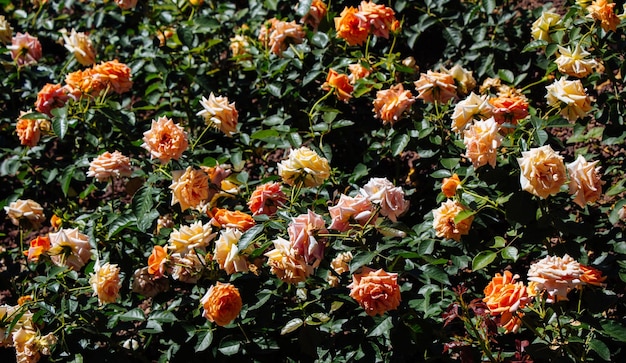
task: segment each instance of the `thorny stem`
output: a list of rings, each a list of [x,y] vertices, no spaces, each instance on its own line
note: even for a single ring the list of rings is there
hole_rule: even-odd
[[[458,294],[459,298],[460,305],[463,311],[461,318],[464,322],[466,326],[471,328],[471,332],[469,332],[479,343],[482,353],[492,362],[498,362],[498,361],[491,351],[488,339],[483,338],[483,337],[478,330],[469,317],[469,309],[462,296],[462,294]]]

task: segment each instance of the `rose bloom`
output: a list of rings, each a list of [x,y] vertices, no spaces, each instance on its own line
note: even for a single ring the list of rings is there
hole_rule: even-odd
[[[125,10],[134,9],[137,3],[137,0],[114,0],[114,1],[121,9]]]
[[[350,74],[348,77],[350,84],[355,84],[357,80],[367,77],[371,74],[370,70],[359,63],[354,63],[347,66],[350,72]]]
[[[309,210],[307,214],[302,214],[292,219],[288,226],[288,232],[292,248],[296,254],[303,257],[306,263],[311,263],[313,267],[317,267],[323,258],[326,238],[324,237],[318,237],[318,234],[329,234],[326,228],[324,219],[313,211]]]
[[[550,35],[551,28],[555,27],[560,20],[560,15],[549,11],[544,11],[538,19],[532,24],[531,31],[532,37],[536,40],[543,40],[549,42],[553,41]]]
[[[91,161],[89,169],[87,173],[87,177],[92,177],[101,182],[114,178],[129,177],[132,173],[132,169],[130,163],[130,159],[122,154],[118,150],[111,153],[107,151]]]
[[[299,22],[305,24],[311,28],[316,31],[322,19],[326,16],[327,12],[327,5],[323,1],[319,0],[312,0],[309,10]]]
[[[353,258],[352,252],[347,251],[338,254],[330,263],[332,269],[339,275],[349,271],[349,264]]]
[[[546,301],[549,303],[562,300],[568,300],[567,295],[570,290],[577,288],[582,284],[581,279],[582,271],[579,263],[566,254],[562,257],[552,256],[547,256],[541,260],[531,264],[528,273],[528,280],[535,283],[534,287],[537,294],[545,290],[548,295]]]
[[[41,224],[45,219],[42,206],[38,203],[30,199],[24,200],[19,199],[14,202],[10,202],[9,206],[5,206],[4,209],[13,224],[19,227],[21,218],[28,220],[34,229],[38,229],[41,225]]]
[[[278,173],[286,184],[293,186],[301,182],[307,187],[313,187],[321,185],[330,175],[330,167],[327,159],[319,156],[316,152],[304,146],[297,149],[292,149],[289,154],[288,159],[281,161],[278,165]]]
[[[353,274],[353,282],[346,287],[351,288],[350,295],[362,307],[369,316],[381,315],[390,310],[394,310],[399,306],[401,299],[400,288],[397,282],[398,273],[388,273],[381,269],[377,270],[367,267],[363,267],[362,272]]]
[[[499,133],[499,126],[493,117],[486,120],[479,121],[475,121],[468,129],[464,131],[464,137],[463,141],[466,147],[466,152],[463,156],[467,157],[472,163],[475,169],[488,164],[494,169],[496,165],[497,151],[502,141],[502,137]]]
[[[378,37],[389,38],[389,31],[396,27],[395,23],[396,23],[395,13],[393,9],[384,5],[376,4],[371,1],[362,1],[358,8],[358,13],[365,17],[366,21],[370,24],[372,34]]]
[[[288,22],[279,20],[275,18],[271,18],[261,30],[259,36],[259,40],[267,47],[269,47],[271,52],[281,57],[283,51],[287,49],[288,45],[288,41],[297,44],[302,43],[306,35],[301,25],[295,23],[295,21]]]
[[[212,202],[213,198],[221,192],[222,192],[222,184],[225,180],[232,172],[229,165],[217,165],[212,167],[201,166],[200,168],[208,175],[209,179],[209,191],[207,199]]]
[[[288,198],[282,190],[281,184],[274,182],[270,182],[257,186],[251,195],[247,204],[254,216],[262,214],[270,216],[275,215],[278,209],[279,208],[284,206]]]
[[[140,269],[135,270],[133,275],[132,286],[132,291],[139,294],[143,295],[147,297],[153,297],[160,293],[169,290],[169,279],[163,279],[152,275],[149,271],[149,267],[145,267]]]
[[[510,271],[505,271],[504,277],[497,273],[490,283],[485,289],[485,297],[483,300],[489,309],[492,316],[500,316],[499,324],[505,328],[507,332],[514,332],[518,330],[521,325],[521,321],[518,316],[517,310],[526,306],[530,300],[527,288],[522,282],[514,281],[520,276],[516,275],[512,276]]]
[[[66,266],[73,270],[78,271],[89,261],[92,255],[88,236],[78,231],[75,227],[74,229],[61,229],[55,233],[49,233],[49,237],[51,241],[51,247],[48,253],[55,264],[59,266]]]
[[[362,226],[364,226],[373,219],[373,206],[370,200],[365,196],[360,194],[353,197],[341,194],[339,200],[336,205],[328,208],[332,220],[329,229],[337,230],[343,232],[347,231],[351,228],[351,224],[357,223]]]
[[[93,67],[93,71],[96,75],[96,77],[100,78],[102,82],[112,89],[115,93],[122,94],[132,89],[131,70],[128,66],[116,60],[103,62]]]
[[[594,167],[599,161],[587,162],[585,158],[581,155],[574,161],[566,166],[569,173],[569,193],[575,196],[574,201],[577,204],[582,208],[588,203],[592,203],[598,200],[602,193],[602,186],[604,183],[600,178],[600,167]]]
[[[209,179],[207,174],[203,171],[199,169],[195,169],[190,166],[185,170],[178,170],[172,171],[172,184],[168,187],[172,192],[172,199],[171,206],[179,202],[182,212],[190,208],[198,208],[204,200],[208,199],[209,189]]]
[[[205,266],[204,257],[199,255],[194,250],[182,256],[178,253],[171,254],[172,268],[171,275],[174,280],[195,285],[202,275]]]
[[[339,17],[335,17],[334,20],[335,28],[337,33],[337,37],[345,40],[350,46],[361,45],[366,41],[369,34],[369,25],[367,20],[363,14],[353,7],[345,7]]]
[[[461,212],[467,210],[463,205],[456,201],[452,200],[447,200],[442,202],[441,206],[433,211],[433,225],[437,237],[452,239],[458,242],[460,241],[462,235],[467,235],[471,227],[474,218],[472,214],[457,223],[455,221],[456,216]]]
[[[16,133],[20,141],[21,145],[32,147],[36,146],[39,141],[41,137],[41,131],[39,125],[41,120],[26,118],[21,118],[26,114],[22,111],[19,119],[16,124]]]
[[[221,283],[218,281],[215,285],[211,286],[204,296],[200,300],[204,310],[202,315],[210,321],[215,323],[220,326],[226,326],[238,316],[242,307],[242,300],[239,291],[234,285],[227,283]]]
[[[212,219],[211,219],[210,223],[214,226],[221,228],[234,228],[238,229],[243,232],[245,232],[256,224],[252,216],[240,211],[232,211],[225,209],[214,208],[211,212]]]
[[[468,97],[456,104],[452,116],[452,123],[451,130],[457,133],[463,131],[474,118],[485,119],[492,117],[492,107],[487,99],[487,95],[480,96],[472,92]]]
[[[90,38],[85,32],[77,32],[73,28],[68,36],[67,31],[63,30],[62,33],[65,48],[70,52],[73,53],[79,63],[84,66],[90,66],[95,63],[96,53]]]
[[[581,78],[585,77],[591,73],[595,67],[598,67],[598,62],[594,59],[587,59],[591,54],[582,48],[580,44],[576,44],[573,52],[570,48],[558,46],[559,54],[555,61],[560,72],[574,77]]]
[[[52,215],[52,216],[50,219],[50,223],[52,227],[52,228],[57,229],[61,226],[63,222],[62,218],[56,215]]]
[[[563,162],[563,157],[558,154],[548,145],[522,152],[522,157],[517,159],[521,169],[520,182],[522,189],[540,197],[545,198],[559,192],[561,187],[566,181],[567,177],[566,172],[566,168]]]
[[[108,303],[114,303],[119,297],[119,291],[121,287],[121,282],[119,273],[121,269],[115,264],[106,263],[101,266],[98,260],[94,267],[94,272],[90,274],[89,282],[93,290],[93,294],[98,297],[99,306]]]
[[[277,276],[282,281],[292,284],[305,281],[313,272],[314,268],[306,262],[302,256],[295,253],[291,246],[291,242],[279,237],[273,241],[274,247],[275,248],[263,254],[268,258],[267,264],[271,267],[271,272]]]
[[[169,261],[169,257],[167,253],[166,249],[159,245],[155,245],[148,259],[148,273],[155,276],[155,278],[159,278],[165,276],[167,269],[167,264]]]
[[[457,188],[461,185],[461,181],[456,173],[449,178],[444,178],[442,184],[441,189],[444,195],[448,198],[452,198],[456,193]]]
[[[588,112],[592,109],[590,97],[586,94],[585,90],[580,80],[569,81],[564,77],[562,77],[550,85],[546,86],[547,93],[546,98],[549,105],[555,107],[561,108],[560,114],[570,122],[574,122],[578,119],[586,116]]]
[[[55,108],[63,107],[69,98],[68,94],[68,90],[60,84],[52,84],[48,83],[38,92],[37,99],[35,105],[36,111],[47,114],[47,115],[52,117],[51,110]]]
[[[216,241],[215,246],[213,259],[218,262],[220,268],[230,275],[236,272],[245,272],[249,271],[247,257],[238,248],[238,243],[243,233],[239,229],[227,227],[227,228],[221,231],[219,239]]]
[[[230,40],[229,48],[231,52],[233,57],[244,57],[248,58],[249,54],[249,43],[247,38],[242,35],[238,34],[228,40]]]
[[[12,39],[13,30],[10,24],[6,19],[4,15],[0,15],[0,42],[6,44],[10,43]]]
[[[394,222],[396,222],[398,217],[407,211],[410,203],[404,199],[404,191],[399,187],[395,187],[387,178],[372,178],[360,189],[360,193],[368,198],[371,202],[380,206],[380,213]]]
[[[597,269],[590,266],[582,265],[581,263],[580,267],[581,271],[580,279],[583,283],[591,285],[604,287],[606,284],[602,283],[608,278],[606,276],[602,276],[602,272]]]
[[[620,23],[620,19],[614,11],[615,3],[610,3],[606,0],[594,0],[587,8],[588,13],[587,17],[588,17],[600,22],[602,29],[607,32],[610,31],[616,31],[617,27]]]
[[[402,114],[411,104],[415,102],[415,99],[409,90],[404,90],[403,85],[399,83],[386,90],[377,91],[376,98],[373,102],[374,107],[375,117],[380,118],[383,122],[383,124],[390,123],[392,126],[398,120]]]
[[[464,96],[473,90],[476,86],[476,81],[473,76],[473,72],[467,70],[456,63],[450,70],[446,69],[442,67],[442,72],[450,74],[454,79],[457,86],[457,92],[459,96]]]
[[[489,98],[488,101],[492,107],[492,113],[493,117],[498,124],[509,123],[515,125],[517,121],[528,116],[528,109],[529,105],[527,100],[524,96],[512,95],[501,95],[501,96]]]
[[[198,249],[205,252],[208,245],[216,236],[216,233],[212,233],[212,227],[210,223],[203,224],[199,220],[190,225],[181,226],[179,229],[175,229],[170,233],[169,237],[167,249],[183,257],[188,253]]]
[[[221,96],[215,97],[213,93],[211,92],[208,99],[203,97],[200,103],[204,109],[195,114],[204,118],[207,125],[210,125],[220,130],[225,134],[230,137],[233,133],[237,131],[238,116],[238,112],[235,107],[235,102],[229,103],[227,97],[223,97]]]
[[[90,68],[76,71],[67,74],[65,80],[67,92],[70,97],[76,100],[80,99],[84,95],[95,97],[99,95],[102,91],[106,89],[106,78],[100,76]]]
[[[441,103],[447,103],[449,100],[457,97],[456,88],[453,76],[447,73],[435,72],[428,70],[427,73],[421,73],[419,80],[414,82],[416,89],[419,93],[417,97],[425,102],[432,103],[436,102]]]
[[[334,69],[329,69],[326,81],[321,88],[326,91],[333,90],[336,96],[339,100],[347,103],[352,96],[351,94],[354,88],[351,84],[349,77],[345,74],[338,74]]]
[[[188,146],[187,134],[180,125],[174,124],[172,120],[162,116],[156,120],[152,120],[151,130],[144,132],[143,143],[141,146],[148,150],[151,154],[151,158],[158,158],[161,164],[167,164],[171,159],[178,160],[182,155]]]
[[[26,66],[36,64],[42,56],[42,49],[41,44],[37,38],[32,36],[28,33],[22,33],[18,32],[12,39],[12,45],[6,47],[11,51],[12,59],[16,62],[18,66]]]
[[[38,236],[30,241],[29,245],[29,249],[23,252],[27,257],[28,261],[32,261],[37,262],[41,254],[46,252],[50,249],[51,245],[50,238],[47,236]]]

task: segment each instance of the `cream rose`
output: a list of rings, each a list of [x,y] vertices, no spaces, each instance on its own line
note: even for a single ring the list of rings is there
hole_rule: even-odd
[[[555,61],[559,71],[570,76],[581,78],[585,77],[591,73],[594,68],[598,67],[598,62],[594,59],[587,59],[591,54],[583,49],[578,43],[573,50],[558,45],[559,55]]]
[[[77,32],[73,28],[68,36],[66,29],[61,31],[64,41],[64,45],[67,50],[72,53],[80,64],[84,66],[90,66],[95,63],[96,54],[91,40],[87,34],[83,32]]]
[[[106,263],[101,266],[98,260],[94,267],[94,272],[90,274],[89,282],[93,290],[95,296],[97,296],[100,305],[115,302],[119,297],[119,291],[121,287],[120,272],[120,268],[115,264]]]
[[[0,42],[6,44],[10,43],[12,38],[13,32],[13,30],[10,24],[6,19],[4,15],[0,15]]]
[[[202,221],[197,221],[190,225],[181,226],[179,229],[175,229],[170,233],[168,249],[173,253],[177,253],[182,257],[189,253],[198,249],[205,252],[208,245],[216,236],[216,233],[213,233],[211,224],[209,223],[202,224]]]
[[[553,195],[559,192],[561,187],[566,181],[567,177],[566,172],[566,168],[563,162],[563,157],[558,154],[548,145],[522,152],[522,157],[517,159],[521,169],[520,182],[522,189],[533,194],[543,198]]]
[[[468,129],[464,131],[464,136],[463,141],[466,147],[466,152],[463,156],[467,157],[472,163],[475,168],[488,164],[493,168],[496,166],[497,150],[502,141],[502,137],[499,133],[499,126],[493,117],[486,120],[480,121],[476,121]]]
[[[561,108],[561,115],[569,121],[573,122],[580,118],[584,118],[592,108],[590,98],[586,93],[580,80],[568,81],[566,78],[562,77],[557,81],[556,81],[551,85],[546,86],[547,93],[546,98],[549,105],[555,107]]]
[[[301,182],[307,187],[313,187],[321,185],[330,175],[330,167],[327,159],[319,156],[316,152],[304,146],[297,149],[292,149],[289,154],[288,159],[282,161],[278,165],[278,173],[282,178],[285,183],[293,186]]]
[[[185,170],[177,170],[172,172],[172,183],[169,188],[172,192],[172,200],[171,205],[179,203],[182,211],[183,211],[189,208],[197,208],[208,198],[209,192],[209,176],[203,171],[198,169],[194,169],[190,166]]]
[[[547,302],[551,303],[562,300],[568,300],[567,295],[570,290],[577,288],[583,284],[580,279],[583,273],[579,263],[566,254],[562,257],[552,256],[547,256],[541,260],[531,264],[527,275],[529,281],[533,282],[533,288],[535,293],[539,293],[543,291],[547,293]]]
[[[233,133],[237,131],[238,117],[238,111],[236,110],[234,101],[230,104],[227,97],[219,96],[216,97],[213,93],[210,93],[209,98],[202,97],[200,103],[204,108],[195,115],[202,116],[207,124],[212,126],[220,130],[225,134],[230,137]]]
[[[4,209],[13,224],[19,227],[20,220],[24,218],[29,221],[34,229],[38,229],[43,221],[45,221],[45,216],[43,212],[43,207],[38,203],[30,199],[24,200],[19,199],[14,202],[10,203],[9,206],[5,206]]]
[[[51,242],[51,247],[48,252],[53,262],[59,266],[66,266],[73,270],[78,271],[90,260],[92,254],[88,236],[80,232],[76,229],[61,229],[55,233],[49,233],[49,237]]]
[[[471,121],[476,118],[481,119],[486,119],[492,116],[492,107],[488,101],[488,95],[480,96],[472,92],[468,97],[456,104],[452,116],[452,125],[451,127],[452,131],[459,133],[466,129],[466,128]]]
[[[239,230],[235,228],[226,228],[220,232],[220,236],[216,242],[213,259],[218,262],[220,268],[230,275],[236,272],[248,272],[248,262],[246,256],[241,253],[238,248],[238,243],[243,233]]]
[[[589,162],[580,154],[575,161],[567,165],[570,180],[569,183],[569,193],[575,196],[574,201],[577,204],[582,208],[588,203],[592,203],[599,199],[602,193],[602,186],[604,183],[601,179],[600,172],[600,167],[596,167],[597,162],[599,161]]]

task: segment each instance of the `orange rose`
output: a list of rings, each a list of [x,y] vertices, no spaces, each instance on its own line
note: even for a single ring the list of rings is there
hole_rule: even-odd
[[[129,91],[132,87],[131,74],[131,69],[126,65],[115,60],[112,61],[104,62],[93,67],[93,71],[101,77],[103,78],[103,82],[108,86],[110,86],[113,91],[119,94]]]
[[[485,298],[483,299],[490,311],[491,315],[495,316],[500,315],[500,325],[504,327],[508,332],[513,332],[519,329],[521,322],[516,311],[521,308],[527,305],[530,300],[528,293],[528,288],[521,282],[514,281],[520,276],[512,274],[510,271],[505,271],[503,276],[497,273],[484,290]]]
[[[35,107],[38,112],[44,113],[51,117],[51,110],[55,108],[63,107],[69,98],[67,89],[60,84],[52,84],[48,83],[38,92]]]
[[[345,7],[339,17],[334,18],[335,27],[337,32],[337,37],[345,40],[350,45],[361,45],[366,41],[369,34],[369,25],[364,15],[358,12],[357,8],[351,7]]]
[[[287,200],[285,193],[281,189],[281,184],[274,182],[260,185],[254,190],[247,204],[254,215],[264,214],[270,216],[275,215],[279,207],[283,207]]]
[[[357,80],[364,78],[370,75],[371,71],[370,70],[359,63],[349,64],[348,68],[350,72],[350,74],[348,77],[351,84],[355,84]]]
[[[165,249],[161,246],[157,245],[158,246],[154,246],[151,254],[148,259],[148,270],[149,274],[154,275],[157,277],[164,277],[166,270],[166,263],[168,260],[168,255]]]
[[[29,261],[37,261],[40,255],[50,249],[51,244],[50,240],[48,236],[38,236],[30,241],[30,246],[28,250],[23,252],[27,257]]]
[[[495,120],[499,124],[508,123],[513,124],[517,124],[517,121],[528,116],[528,103],[525,97],[510,95],[506,96],[501,96],[489,99],[489,102],[492,106],[492,114]]]
[[[350,83],[349,77],[345,74],[338,74],[334,69],[330,69],[325,83],[322,85],[322,89],[328,91],[332,89],[335,93],[338,99],[342,101],[347,102],[352,96],[351,94],[354,88]]]
[[[106,84],[102,78],[94,76],[97,74],[90,68],[76,71],[67,74],[65,81],[69,93],[73,98],[78,98],[82,95],[87,95],[96,96],[100,94],[100,92],[106,88]]]
[[[602,276],[602,272],[592,267],[584,265],[580,265],[580,269],[582,273],[580,276],[580,280],[585,283],[596,286],[605,286],[604,282],[607,278],[606,276]]]
[[[240,313],[242,306],[242,300],[239,291],[235,286],[228,283],[223,283],[217,282],[216,285],[212,286],[201,299],[201,303],[204,309],[203,316],[220,326],[225,326],[232,322]]]
[[[32,147],[36,146],[40,139],[41,135],[41,131],[39,127],[39,120],[35,119],[20,118],[17,122],[16,127],[16,132],[21,144],[27,146]]]
[[[351,288],[350,296],[356,300],[369,316],[381,315],[390,310],[394,310],[399,306],[401,299],[400,288],[397,282],[397,273],[388,273],[381,269],[375,270],[364,266],[361,273],[353,274],[353,282],[346,287]]]
[[[209,192],[209,179],[207,174],[203,171],[199,169],[194,169],[190,166],[185,170],[177,170],[172,172],[172,183],[169,188],[172,192],[172,200],[171,205],[179,203],[182,211],[183,211],[189,208],[201,208],[201,204],[208,198]]]
[[[606,0],[594,0],[592,4],[587,7],[587,11],[590,13],[586,16],[600,22],[602,29],[608,32],[610,30],[615,32],[617,27],[620,23],[620,19],[614,11],[615,3],[610,3]]]
[[[323,1],[319,0],[312,0],[309,10],[303,17],[300,22],[307,25],[314,30],[318,30],[317,29],[322,19],[326,16],[327,12],[327,5]]]
[[[392,125],[399,120],[402,114],[411,104],[415,102],[415,99],[409,90],[404,90],[403,84],[399,83],[386,90],[377,91],[376,98],[373,102],[374,107],[375,117],[380,118],[383,122],[383,124],[389,123]]]
[[[456,194],[456,191],[459,186],[461,182],[457,174],[455,173],[449,178],[444,178],[443,181],[441,189],[443,193],[446,197],[451,198]]]
[[[50,218],[50,222],[51,226],[55,229],[57,229],[61,226],[63,222],[61,218],[56,215],[54,215]]]
[[[253,218],[249,215],[240,211],[231,211],[224,209],[215,208],[211,211],[212,217],[210,223],[215,226],[221,228],[227,228],[227,227],[239,229],[240,231],[244,232],[255,225],[256,223]]]
[[[148,150],[151,154],[151,158],[158,158],[161,164],[167,164],[171,159],[178,160],[182,155],[188,146],[187,134],[182,127],[176,124],[169,118],[162,116],[152,122],[150,130],[144,132],[143,143],[141,146]]]

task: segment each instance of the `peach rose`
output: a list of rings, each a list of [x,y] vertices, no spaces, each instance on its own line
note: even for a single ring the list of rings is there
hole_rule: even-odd
[[[453,76],[447,73],[435,72],[428,70],[427,73],[421,73],[419,80],[414,82],[416,89],[419,93],[417,98],[429,103],[447,103],[449,100],[457,97],[457,92]]]
[[[566,254],[562,257],[552,256],[547,256],[541,260],[531,264],[527,275],[530,282],[534,282],[535,294],[544,291],[548,294],[546,301],[549,303],[562,300],[568,300],[567,295],[570,290],[577,288],[582,285],[581,276],[583,274],[579,263]]]
[[[249,50],[250,46],[248,40],[248,38],[240,34],[238,34],[228,40],[230,40],[229,48],[231,52],[233,57],[249,58]]]
[[[216,282],[216,284],[210,287],[204,296],[200,300],[204,310],[203,315],[205,317],[210,321],[215,323],[220,326],[225,326],[232,322],[239,314],[242,307],[242,300],[238,289],[233,284]]]
[[[351,46],[357,45],[361,45],[366,41],[369,34],[369,23],[363,14],[353,7],[345,7],[340,16],[334,18],[334,23],[338,38],[343,39]]]
[[[387,178],[372,178],[360,189],[360,193],[368,198],[371,202],[380,206],[380,212],[383,216],[388,217],[391,221],[396,222],[398,217],[405,213],[409,207],[409,202],[404,198],[405,196],[404,192],[401,187],[395,187]]]
[[[328,208],[332,220],[329,229],[337,230],[343,232],[347,231],[351,228],[351,224],[357,223],[362,226],[364,226],[373,220],[373,206],[370,200],[365,196],[360,194],[353,197],[341,194],[339,200],[336,205]]]
[[[206,253],[206,248],[209,244],[216,236],[217,234],[212,232],[212,227],[210,223],[202,224],[201,220],[193,223],[194,224],[181,226],[179,229],[175,229],[170,233],[169,237],[167,249],[183,257],[187,254],[198,249]]]
[[[132,9],[135,8],[138,0],[114,0],[114,1],[121,9],[126,10]]]
[[[93,71],[100,80],[115,93],[122,94],[132,89],[131,70],[128,66],[116,60],[103,62],[93,67]]]
[[[69,96],[76,100],[85,95],[95,97],[99,95],[102,91],[106,89],[106,78],[100,76],[90,68],[76,71],[67,74],[65,79],[66,87]]]
[[[107,151],[91,161],[89,169],[87,173],[87,177],[92,177],[101,182],[114,178],[129,177],[132,173],[132,169],[130,163],[130,159],[122,154],[118,150],[111,153]]]
[[[617,27],[620,23],[620,19],[614,11],[615,3],[611,3],[606,0],[594,0],[587,8],[588,13],[587,17],[591,18],[597,21],[599,21],[602,28],[605,32],[611,31],[616,32]]]
[[[228,227],[221,231],[219,239],[216,241],[215,246],[213,259],[218,262],[220,268],[230,275],[236,272],[245,272],[249,271],[247,257],[242,253],[245,251],[239,251],[238,244],[243,232],[235,228]]]
[[[240,211],[232,211],[225,209],[214,208],[211,212],[212,218],[210,222],[213,226],[220,228],[235,228],[243,232],[245,232],[256,224],[252,216]]]
[[[602,186],[604,183],[600,178],[600,167],[594,167],[599,161],[587,162],[583,156],[579,155],[575,161],[567,165],[570,180],[569,183],[569,193],[575,196],[574,201],[577,204],[582,208],[588,203],[592,203],[599,199],[602,193]]]
[[[330,167],[327,159],[319,156],[316,152],[304,146],[297,149],[292,149],[289,154],[288,159],[281,161],[278,165],[278,173],[286,184],[293,186],[301,182],[307,187],[313,187],[321,185],[330,175]]]
[[[370,25],[372,34],[378,37],[389,38],[389,30],[395,30],[394,22],[396,23],[395,13],[393,9],[389,7],[380,4],[376,4],[371,1],[361,1],[361,2],[358,8],[358,13],[365,17],[367,23]]]
[[[497,151],[502,141],[502,137],[499,133],[499,126],[493,117],[488,119],[480,121],[475,121],[468,129],[464,131],[464,136],[463,141],[466,147],[466,152],[463,156],[467,157],[472,163],[475,169],[488,164],[494,169],[496,165]]]
[[[155,245],[148,259],[148,273],[158,278],[165,276],[167,269],[167,265],[169,258],[166,249],[159,245]]]
[[[172,120],[162,116],[156,120],[152,120],[151,129],[144,133],[143,142],[142,146],[150,152],[151,158],[158,158],[161,164],[167,164],[171,159],[178,160],[187,148],[188,144],[187,134],[180,125],[174,124]]]
[[[12,39],[13,34],[13,30],[10,24],[6,19],[4,15],[0,15],[0,42],[6,44],[10,43]]]
[[[546,97],[547,101],[550,106],[561,108],[560,114],[570,122],[575,122],[577,119],[585,117],[592,108],[590,98],[586,93],[580,80],[569,81],[564,76],[550,85],[546,86],[547,93]]]
[[[6,47],[11,51],[11,56],[18,66],[26,66],[36,64],[42,56],[42,48],[38,38],[31,36],[28,32],[24,33],[19,32],[12,38],[11,45]]]
[[[13,224],[19,227],[20,223],[20,220],[24,218],[31,224],[34,229],[38,229],[41,225],[41,224],[45,219],[42,206],[38,203],[30,199],[24,200],[19,199],[14,202],[10,202],[9,206],[5,206],[4,209]]]
[[[120,273],[120,269],[116,264],[104,263],[102,266],[98,260],[94,267],[94,272],[90,274],[89,282],[93,290],[93,294],[98,297],[99,306],[108,303],[114,303],[119,297],[119,291],[121,287]]]
[[[353,282],[346,287],[351,288],[350,295],[362,307],[369,316],[382,315],[387,311],[397,309],[401,301],[401,297],[400,288],[397,282],[398,273],[390,273],[386,272],[382,269],[377,270],[367,267],[363,267],[361,273],[353,274]]]
[[[344,273],[349,271],[349,264],[353,258],[353,254],[349,251],[345,251],[347,252],[342,252],[337,255],[330,263],[331,267],[336,273],[340,275]]]
[[[252,212],[254,216],[262,214],[270,216],[275,215],[278,209],[279,208],[284,206],[287,200],[287,197],[283,191],[281,185],[275,181],[257,186],[251,195],[247,204]]]
[[[522,189],[544,199],[559,192],[561,187],[567,180],[566,168],[563,162],[563,157],[558,154],[548,145],[522,152],[522,157],[517,159],[521,169],[520,182]]]
[[[552,42],[552,37],[551,39],[550,33],[555,26],[560,22],[561,17],[557,14],[550,11],[543,11],[540,17],[532,24],[531,31],[532,37],[536,40],[543,40],[548,42]]]
[[[223,97],[221,96],[215,97],[213,93],[211,92],[208,99],[203,96],[200,103],[203,107],[203,110],[199,111],[196,115],[201,116],[205,119],[206,124],[214,127],[222,131],[226,136],[230,137],[233,133],[237,131],[238,116],[238,112],[235,107],[235,102],[229,103],[227,97]]]
[[[581,271],[580,279],[583,283],[596,286],[601,286],[603,287],[607,285],[603,283],[606,280],[607,276],[602,276],[602,272],[597,269],[590,266],[582,265],[581,263],[580,267]]]
[[[326,91],[330,91],[332,89],[339,100],[347,103],[352,96],[351,94],[354,88],[350,83],[349,77],[345,74],[338,74],[334,69],[329,69],[326,81],[321,88]]]
[[[442,184],[441,189],[444,195],[448,198],[452,198],[456,193],[457,188],[461,185],[461,181],[456,173],[455,173],[449,178],[444,178]]]
[[[299,22],[305,24],[311,28],[316,31],[322,19],[326,16],[327,12],[327,5],[323,1],[319,0],[312,0],[309,10],[303,17]]]
[[[75,227],[74,229],[61,229],[55,233],[49,233],[49,237],[51,241],[51,247],[48,252],[51,257],[52,262],[59,266],[66,266],[73,270],[78,271],[91,259],[92,254],[88,236],[78,231]]]
[[[172,192],[172,199],[171,206],[179,202],[182,212],[189,208],[199,208],[203,202],[208,198],[209,192],[209,179],[207,174],[203,171],[199,169],[194,169],[190,166],[185,170],[180,170],[172,171],[172,183],[169,188]]]
[[[555,61],[560,72],[573,77],[581,78],[585,77],[591,73],[593,69],[599,66],[599,63],[594,59],[587,58],[592,54],[582,48],[580,44],[576,44],[573,51],[569,48],[558,46],[559,54]]]
[[[222,185],[225,180],[232,172],[229,165],[217,165],[212,167],[201,166],[200,168],[208,175],[209,179],[209,193],[207,199],[212,202],[215,196],[220,194],[223,190]]]
[[[292,219],[288,226],[288,232],[291,244],[295,254],[303,257],[306,263],[310,263],[316,268],[323,258],[326,238],[317,236],[320,234],[329,234],[326,228],[324,219],[313,211],[309,210],[307,214],[302,214]]]
[[[463,205],[456,201],[452,200],[447,200],[442,202],[441,206],[433,211],[433,225],[437,237],[441,237],[460,241],[462,235],[468,235],[474,217],[471,215],[461,221],[455,222],[456,216],[461,212],[467,210]]]
[[[37,95],[37,99],[35,105],[35,109],[40,112],[52,117],[51,110],[55,108],[63,107],[69,98],[68,94],[68,90],[60,84],[52,84],[48,83],[39,91]]]
[[[476,86],[476,81],[473,76],[473,72],[465,69],[458,64],[455,64],[450,70],[446,69],[442,67],[442,72],[449,74],[454,78],[457,88],[457,92],[458,96],[464,96],[473,90]]]
[[[525,118],[528,114],[528,109],[529,105],[527,99],[523,96],[510,94],[508,95],[502,95],[488,99],[488,101],[492,107],[491,111],[493,117],[497,123],[501,125],[505,123],[513,124],[513,125],[517,124],[518,120]]]
[[[492,107],[487,99],[488,95],[479,96],[472,92],[468,97],[456,104],[452,116],[452,125],[451,127],[452,131],[459,133],[466,129],[469,123],[475,118],[482,119],[486,119],[492,117]]]
[[[66,29],[61,31],[64,41],[64,45],[67,50],[72,53],[80,64],[84,66],[90,66],[95,63],[96,53],[91,40],[87,34],[83,32],[77,32],[73,28],[68,36]]]
[[[283,51],[285,51],[290,43],[301,44],[305,37],[305,32],[301,25],[295,23],[295,21],[288,22],[279,20],[275,18],[271,18],[261,30],[259,34],[259,40],[267,47],[269,47],[271,52],[281,57]]]
[[[411,104],[415,102],[415,99],[410,91],[404,89],[403,85],[399,83],[386,90],[377,91],[376,98],[373,102],[374,107],[375,117],[380,118],[383,122],[383,124],[389,123],[393,126],[399,119],[402,114]]]
[[[355,63],[348,65],[348,70],[350,71],[350,75],[348,75],[348,77],[350,84],[355,84],[357,80],[367,77],[371,74],[371,70],[358,63]]]
[[[279,237],[273,241],[274,248],[264,254],[268,259],[267,263],[270,267],[272,273],[276,275],[279,279],[287,283],[294,284],[305,281],[313,272],[314,268],[306,262],[302,256],[295,253],[290,242],[282,238]]]
[[[18,120],[16,126],[16,132],[21,144],[25,146],[32,147],[36,146],[40,139],[41,135],[40,124],[40,120],[27,118],[21,118],[27,113],[21,112],[20,118]]]

